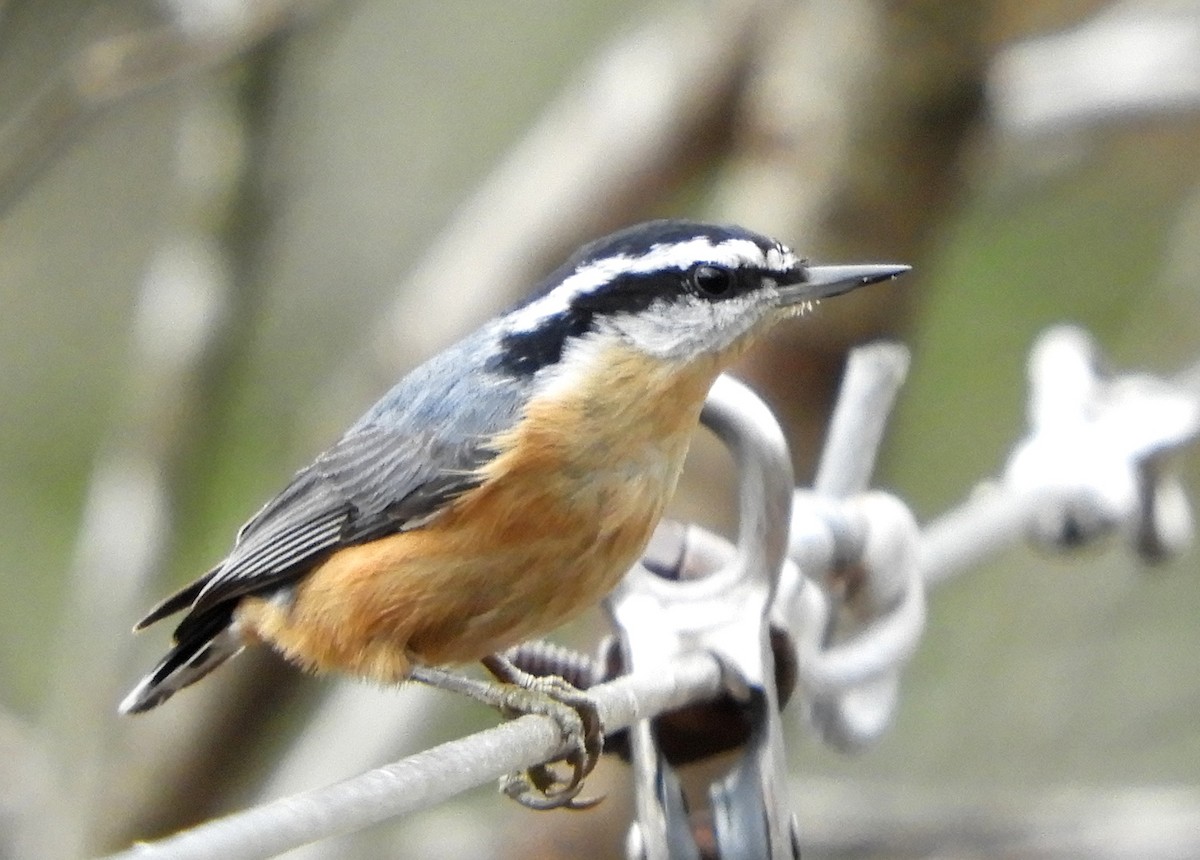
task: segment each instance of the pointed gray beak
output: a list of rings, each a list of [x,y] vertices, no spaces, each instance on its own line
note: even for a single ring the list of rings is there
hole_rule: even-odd
[[[796,277],[780,284],[781,305],[786,305],[840,295],[859,287],[892,279],[911,270],[911,266],[900,264],[801,266],[796,271]]]

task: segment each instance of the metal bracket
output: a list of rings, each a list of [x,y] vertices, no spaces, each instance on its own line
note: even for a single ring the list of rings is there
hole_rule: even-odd
[[[739,758],[723,777],[707,785],[704,809],[690,809],[678,776],[664,753],[656,725],[644,719],[629,729],[637,816],[627,845],[627,856],[641,860],[693,860],[704,857],[782,860],[799,856],[794,820],[787,800],[786,772],[769,614],[786,553],[794,485],[789,452],[780,427],[762,401],[747,387],[729,377],[720,377],[710,393],[700,420],[730,449],[738,468],[740,521],[737,548],[698,529],[669,524],[660,527],[647,557],[628,574],[606,603],[617,631],[624,670],[647,674],[687,653],[705,652],[714,655],[726,670],[726,688],[748,725],[748,736]]]

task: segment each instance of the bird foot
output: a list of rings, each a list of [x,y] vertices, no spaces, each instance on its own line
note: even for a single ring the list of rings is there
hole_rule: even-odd
[[[603,748],[603,728],[596,703],[589,695],[558,676],[536,676],[522,670],[500,655],[492,655],[481,662],[499,680],[507,684],[505,700],[498,708],[508,718],[534,713],[549,716],[557,722],[570,749],[563,759],[570,769],[570,776],[564,779],[548,764],[537,765],[522,773],[511,774],[501,779],[501,792],[529,808],[541,810],[561,808],[579,810],[591,808],[602,801],[604,797],[580,798],[583,781],[595,768]]]
[[[507,718],[511,719],[528,714],[542,714],[558,723],[568,751],[561,760],[570,768],[570,776],[562,779],[548,762],[502,778],[500,788],[505,795],[532,809],[588,809],[604,798],[579,798],[583,781],[595,768],[603,748],[603,728],[596,703],[589,695],[557,676],[537,676],[523,671],[501,656],[492,655],[481,662],[501,683],[480,680],[438,668],[420,665],[412,667],[410,679],[446,690],[463,694],[497,709]]]

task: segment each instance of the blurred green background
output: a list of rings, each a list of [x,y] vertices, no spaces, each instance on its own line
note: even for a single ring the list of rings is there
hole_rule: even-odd
[[[1200,4],[1082,2],[612,3],[100,3],[8,0],[0,3],[0,642],[0,856],[77,856],[115,849],[250,803],[266,785],[297,790],[352,773],[293,759],[286,780],[274,765],[314,736],[322,696],[343,683],[305,678],[265,657],[242,658],[146,719],[117,720],[115,702],[166,645],[166,631],[127,635],[143,608],[220,557],[242,521],[409,365],[495,311],[575,245],[615,225],[658,214],[732,220],[783,238],[818,259],[904,259],[918,269],[909,282],[827,306],[781,333],[742,371],[776,406],[796,443],[798,474],[808,476],[846,349],[879,336],[899,337],[914,353],[877,479],[928,521],[968,497],[978,482],[996,476],[1025,428],[1025,356],[1039,330],[1066,320],[1090,329],[1116,367],[1170,374],[1200,359],[1200,110],[1196,65],[1171,61],[1180,37],[1200,41]],[[1200,624],[1195,552],[1148,570],[1118,543],[1061,559],[1019,549],[931,594],[928,631],[906,678],[897,724],[876,749],[850,758],[821,748],[791,720],[798,807],[817,856],[902,856],[860,840],[883,815],[880,804],[829,806],[850,785],[864,797],[918,798],[930,821],[966,797],[1021,813],[1069,790],[1097,800],[1137,789],[1183,789],[1190,822],[1200,807]],[[600,775],[611,799],[592,815],[526,817],[485,790],[451,806],[296,856],[617,856],[629,809],[622,767]],[[375,737],[360,769],[493,721],[438,698],[394,743]],[[724,525],[729,512],[710,509],[708,454],[700,450],[676,511]],[[376,694],[366,725],[402,724],[409,690]],[[585,647],[603,631],[591,618],[563,633]],[[968,840],[941,856],[1004,854]],[[1200,477],[1191,451],[1179,458],[1190,488]],[[1019,856],[1064,856],[1033,840]]]

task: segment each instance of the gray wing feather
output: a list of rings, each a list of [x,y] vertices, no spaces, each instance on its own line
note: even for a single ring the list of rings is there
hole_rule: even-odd
[[[478,345],[468,340],[413,372],[382,399],[344,437],[293,478],[290,484],[242,528],[230,556],[206,576],[191,607],[193,613],[248,593],[301,577],[321,556],[340,548],[425,524],[459,494],[479,484],[478,470],[496,454],[489,446],[491,439],[516,421],[523,401],[523,388],[514,382],[463,371],[463,355],[481,355]],[[449,380],[440,386],[431,385],[431,378]],[[160,607],[173,605],[170,597]]]
[[[479,483],[475,470],[493,455],[481,445],[435,445],[379,428],[367,428],[348,435],[294,477],[288,487],[242,528],[232,552],[206,583],[191,607],[195,611],[299,576],[321,556],[343,546],[360,543],[426,522],[456,496]]]
[[[455,496],[478,483],[476,471],[494,455],[484,439],[464,440],[445,439],[431,432],[406,433],[403,444],[397,444],[392,432],[369,426],[350,435],[341,443],[319,458],[312,467],[326,483],[351,502],[359,514],[349,538],[370,537],[375,530],[387,532],[434,513]]]

